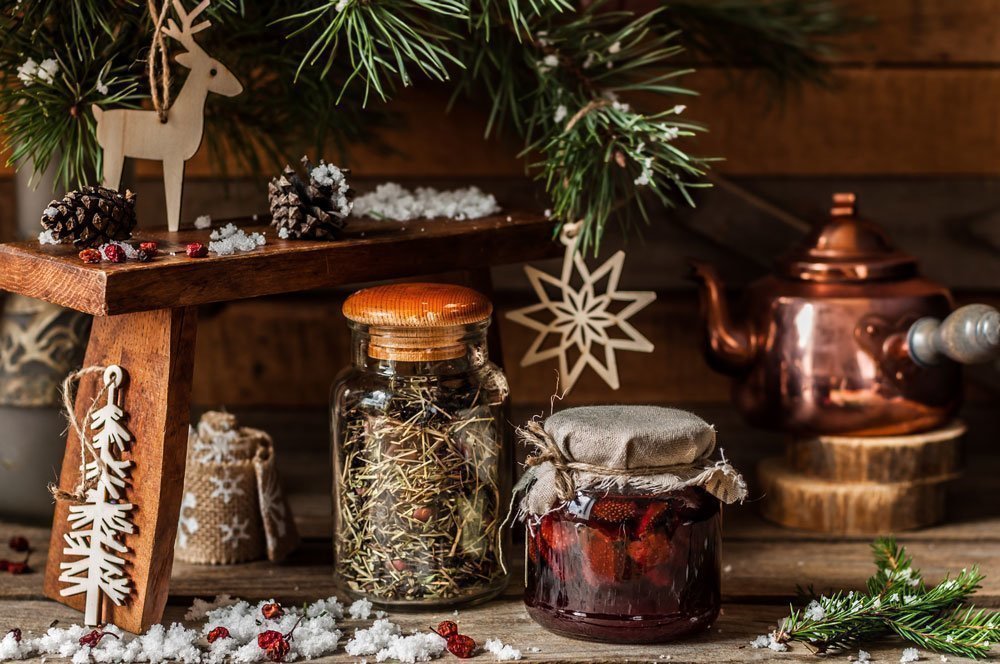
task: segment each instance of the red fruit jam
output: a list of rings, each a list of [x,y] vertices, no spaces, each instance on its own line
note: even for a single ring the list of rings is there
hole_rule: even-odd
[[[721,503],[703,489],[695,487],[659,495],[579,494],[575,500],[542,517],[529,517],[527,528],[527,547],[525,603],[532,619],[551,631],[577,638],[624,643],[649,643],[673,640],[706,628],[717,618],[720,605]]]

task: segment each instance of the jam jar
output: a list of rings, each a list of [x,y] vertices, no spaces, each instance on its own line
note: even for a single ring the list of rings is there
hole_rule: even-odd
[[[721,504],[744,500],[747,488],[741,476],[724,458],[712,458],[716,444],[715,428],[691,412],[654,406],[591,406],[565,409],[542,420],[532,420],[517,431],[523,442],[533,447],[519,487],[519,514],[526,526],[526,567],[524,600],[530,617],[547,629],[571,637],[619,643],[657,643],[680,638],[710,626],[720,611]]]
[[[709,627],[718,615],[720,604],[721,501],[697,486],[677,491],[655,495],[584,492],[558,510],[528,520],[525,603],[532,618],[546,628],[572,637],[627,643],[663,642]]]
[[[351,597],[364,597],[383,608],[436,607],[483,601],[496,595],[506,586],[509,530],[502,527],[509,504],[511,470],[508,389],[503,373],[488,359],[486,335],[493,307],[487,298],[470,289],[452,285],[409,283],[374,287],[357,292],[347,299],[343,309],[352,331],[352,365],[338,377],[331,394],[333,455],[334,563],[337,585]]]

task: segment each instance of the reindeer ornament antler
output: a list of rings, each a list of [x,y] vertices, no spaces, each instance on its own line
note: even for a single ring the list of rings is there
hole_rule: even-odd
[[[227,68],[204,51],[194,39],[194,35],[212,25],[208,19],[195,24],[194,20],[210,5],[210,0],[203,0],[192,10],[186,11],[181,0],[171,0],[180,25],[171,17],[161,32],[179,42],[187,51],[176,55],[175,60],[190,70],[186,80],[174,103],[163,113],[157,111],[123,109],[103,110],[95,104],[91,107],[97,122],[97,140],[103,151],[103,185],[115,189],[119,187],[125,157],[162,161],[169,231],[177,231],[179,226],[185,162],[195,154],[202,141],[204,130],[204,105],[209,91],[229,97],[242,93],[243,86]]]

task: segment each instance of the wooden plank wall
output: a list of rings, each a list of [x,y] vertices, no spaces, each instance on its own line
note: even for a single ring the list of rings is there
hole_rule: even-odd
[[[701,154],[726,157],[717,170],[737,186],[704,192],[696,210],[662,215],[640,240],[630,240],[626,287],[658,290],[660,298],[637,321],[658,347],[653,356],[622,354],[620,362],[624,388],[612,395],[592,376],[581,380],[572,401],[717,402],[727,399],[727,381],[707,371],[698,353],[698,325],[694,291],[685,278],[685,255],[715,259],[734,284],[746,283],[801,235],[801,229],[781,223],[749,203],[741,189],[808,221],[822,216],[832,191],[857,190],[864,211],[887,227],[900,246],[920,256],[927,274],[955,288],[961,300],[997,300],[1000,264],[1000,0],[856,0],[855,9],[876,19],[873,26],[843,39],[829,87],[806,87],[779,100],[754,71],[728,71],[707,62],[686,82],[702,94],[688,103],[688,115],[711,128],[696,147]],[[328,384],[346,360],[346,333],[338,312],[342,293],[324,292],[291,299],[246,302],[206,312],[199,337],[194,401],[201,405],[319,407],[326,402]],[[445,117],[446,92],[426,85],[404,92],[393,105],[401,120],[382,135],[397,150],[389,155],[367,146],[353,146],[350,167],[369,182],[391,179],[446,181],[456,177],[476,179],[507,203],[531,202],[534,189],[524,178],[516,139],[482,141],[485,110],[474,102],[462,101]],[[185,219],[204,213],[219,217],[260,212],[267,206],[263,178],[239,177],[224,182],[202,153],[189,164]],[[555,381],[551,365],[519,370],[516,364],[531,335],[501,318],[508,370],[519,405],[546,406]],[[143,224],[163,223],[157,165],[139,162],[136,176]],[[495,272],[501,312],[529,298],[519,267]],[[997,371],[980,371],[973,389],[977,398],[996,400]],[[0,189],[0,228],[9,234],[12,184],[3,180]],[[606,250],[622,246],[621,238],[611,237]]]

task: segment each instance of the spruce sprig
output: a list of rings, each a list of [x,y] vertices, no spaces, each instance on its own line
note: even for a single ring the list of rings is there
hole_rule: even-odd
[[[973,658],[987,657],[992,645],[1000,639],[1000,613],[984,611],[965,604],[980,586],[983,576],[976,567],[964,569],[953,578],[949,577],[934,586],[927,587],[919,570],[913,567],[912,559],[892,536],[876,540],[872,546],[877,571],[867,582],[867,592],[839,592],[826,596],[815,596],[805,608],[790,607],[790,613],[771,635],[778,643],[801,642],[818,652],[849,649],[871,640],[896,635],[924,649]]]

